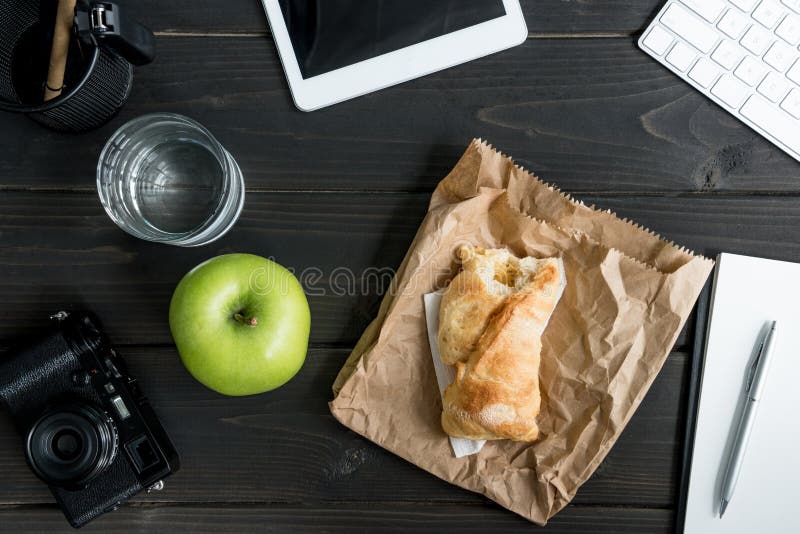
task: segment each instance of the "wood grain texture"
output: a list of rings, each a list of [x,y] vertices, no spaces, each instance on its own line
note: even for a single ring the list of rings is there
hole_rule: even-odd
[[[393,455],[343,427],[329,413],[327,403],[332,397],[330,386],[350,350],[321,348],[311,350],[302,371],[286,386],[268,394],[237,398],[223,397],[201,386],[185,371],[174,348],[124,347],[119,348],[175,443],[182,457],[181,471],[167,481],[166,490],[137,497],[137,502],[170,502],[304,503],[356,501],[455,502],[479,504],[487,501],[483,497],[452,486]],[[626,430],[596,473],[581,489],[574,504],[670,507],[674,499],[674,479],[687,360],[685,353],[673,353]],[[24,461],[21,443],[6,414],[0,414],[0,470],[4,477],[0,489],[0,505],[50,503],[52,498],[43,484],[32,475]]]
[[[234,231],[208,247],[184,249],[143,242],[122,232],[108,218],[94,194],[0,193],[0,292],[4,299],[0,312],[0,340],[18,332],[29,332],[56,308],[85,305],[99,313],[117,343],[171,343],[167,322],[169,301],[176,284],[192,267],[217,254],[242,251],[273,258],[293,269],[308,289],[313,318],[312,342],[353,343],[376,313],[381,295],[389,283],[392,270],[399,265],[427,208],[428,195],[387,195],[321,194],[312,196],[299,193],[249,194],[246,208]]]
[[[356,339],[374,316],[388,279],[383,269],[366,284],[366,271],[398,266],[425,213],[431,190],[455,163],[472,137],[483,137],[549,182],[707,255],[728,251],[800,262],[800,176],[796,163],[636,49],[635,40],[663,0],[522,0],[531,37],[520,47],[308,115],[295,110],[258,0],[163,2],[141,0],[126,5],[130,14],[158,32],[158,60],[137,70],[132,98],[120,115],[98,131],[71,137],[50,132],[19,116],[2,115],[0,140],[0,358],[15,336],[34,333],[40,320],[62,306],[83,305],[99,312],[182,453],[183,467],[162,492],[146,495],[85,529],[90,532],[349,532],[398,531],[531,532],[532,525],[477,495],[452,487],[340,426],[328,412],[331,384]],[[316,268],[303,282],[310,291],[313,322],[312,348],[302,372],[284,388],[252,398],[225,398],[202,387],[183,370],[167,329],[168,299],[181,276],[200,261],[225,252],[250,252],[271,257],[299,271]],[[95,162],[105,141],[123,122],[147,112],[181,112],[205,124],[241,163],[248,188],[247,206],[236,228],[220,242],[196,250],[142,243],[118,230],[105,215],[95,194]],[[547,526],[548,533],[667,533],[672,529],[688,375],[688,349],[694,336],[691,318],[655,383],[611,452],[572,503]],[[0,532],[71,532],[45,487],[30,473],[8,416],[0,412]],[[352,271],[359,289],[349,296],[333,292],[341,267]]]
[[[338,504],[328,503],[309,505],[210,505],[125,507],[80,530],[89,533],[179,533],[216,534],[220,532],[299,532],[320,531],[334,533],[373,532],[459,532],[479,534],[494,532],[529,534],[537,529],[521,518],[490,504],[468,505],[438,505],[389,503]],[[671,531],[673,518],[671,511],[659,509],[624,509],[608,507],[569,506],[546,526],[548,534],[580,532],[590,534],[665,534]],[[0,521],[7,532],[18,532],[51,534],[72,532],[56,508],[0,508]]]
[[[473,137],[483,137],[522,164],[567,191],[674,192],[751,192],[800,191],[796,162],[726,113],[637,49],[633,39],[530,40],[521,47],[316,112],[303,113],[294,109],[273,45],[267,38],[162,38],[157,63],[138,69],[132,98],[119,117],[99,130],[77,137],[54,134],[20,116],[3,116],[8,127],[0,128],[0,144],[11,157],[0,158],[0,188],[37,188],[94,190],[96,162],[101,148],[111,133],[125,121],[145,113],[170,111],[189,115],[207,126],[240,162],[249,190],[336,190],[429,191],[448,173]]]
[[[531,34],[578,34],[590,32],[625,34],[637,31],[646,23],[660,4],[660,0],[587,0],[575,1],[553,0],[520,0]],[[261,2],[257,0],[226,0],[223,9],[217,0],[195,0],[189,10],[181,2],[159,2],[155,0],[139,0],[129,6],[129,12],[155,31],[165,33],[224,34],[265,34],[268,30],[268,25]]]
[[[312,342],[353,344],[374,317],[384,290],[388,287],[392,270],[398,267],[427,209],[429,194],[275,193],[250,193],[241,220],[227,236],[211,245],[192,250],[143,242],[125,234],[108,219],[94,194],[0,192],[0,333],[0,341],[34,331],[41,320],[62,307],[86,306],[101,315],[114,341],[125,344],[171,344],[167,321],[169,301],[176,284],[192,267],[217,254],[244,251],[270,257],[294,269],[309,294],[313,321]],[[721,247],[731,251],[758,253],[790,260],[800,255],[800,211],[795,200],[767,197],[749,199],[737,198],[608,196],[579,198],[612,209],[702,253],[715,254]],[[786,244],[778,251],[769,243],[778,234]],[[685,334],[677,345],[687,344]]]
[[[666,238],[712,258],[721,252],[735,253],[795,262],[800,261],[800,203],[796,196],[723,196],[707,198],[701,195],[671,197],[643,197],[581,196],[582,200],[616,212],[620,216],[652,229]]]

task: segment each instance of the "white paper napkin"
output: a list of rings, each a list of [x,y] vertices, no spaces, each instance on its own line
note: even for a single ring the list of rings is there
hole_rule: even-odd
[[[423,295],[429,343],[433,360],[434,367],[440,392],[443,396],[446,387],[454,380],[456,373],[455,367],[446,365],[441,359],[439,352],[437,339],[439,327],[439,310],[443,292],[436,292]],[[473,440],[450,437],[451,445],[456,457],[459,458],[478,453],[485,444],[486,440]]]

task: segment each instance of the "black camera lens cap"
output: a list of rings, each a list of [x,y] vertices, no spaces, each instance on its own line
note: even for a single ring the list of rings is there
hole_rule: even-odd
[[[67,404],[44,414],[31,428],[27,435],[26,446],[26,457],[33,470],[42,480],[51,485],[70,488],[84,486],[101,473],[111,464],[117,452],[117,431],[109,417],[101,410],[89,404]]]
[[[65,428],[56,432],[51,441],[53,452],[57,458],[65,462],[74,461],[81,453],[85,447],[82,435],[74,430],[69,428]]]

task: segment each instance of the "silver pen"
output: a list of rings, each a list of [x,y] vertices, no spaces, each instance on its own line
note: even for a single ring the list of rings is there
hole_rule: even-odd
[[[728,461],[722,487],[719,514],[721,519],[732,498],[744,459],[745,452],[754,423],[758,405],[762,394],[769,366],[774,350],[776,334],[776,322],[772,321],[768,331],[762,341],[755,360],[750,368],[744,392],[745,398],[744,407]]]

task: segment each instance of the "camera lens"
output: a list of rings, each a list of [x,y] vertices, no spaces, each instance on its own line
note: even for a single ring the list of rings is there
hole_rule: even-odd
[[[79,455],[83,447],[83,441],[79,433],[71,429],[64,429],[57,432],[53,438],[52,448],[55,455],[60,459],[66,462],[75,460]]]
[[[48,484],[64,487],[79,487],[84,486],[109,466],[116,455],[117,447],[117,434],[114,425],[105,413],[90,404],[69,404],[42,416],[32,427],[28,433],[26,451],[27,458],[35,473]]]

